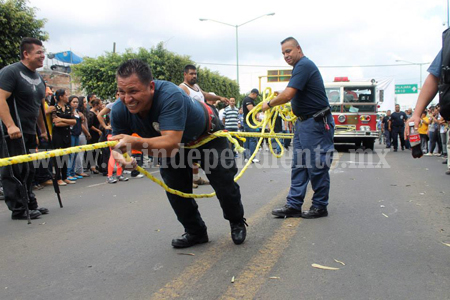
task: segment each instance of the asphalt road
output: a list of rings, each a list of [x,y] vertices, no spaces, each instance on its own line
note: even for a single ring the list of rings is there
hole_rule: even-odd
[[[328,217],[315,220],[273,218],[269,211],[284,204],[289,185],[289,158],[274,160],[264,151],[260,152],[261,164],[253,164],[240,181],[241,190],[248,224],[248,239],[238,247],[231,242],[228,223],[224,218],[216,198],[198,200],[202,215],[208,226],[209,243],[185,249],[172,249],[170,240],[184,231],[176,219],[162,189],[147,179],[133,179],[113,185],[104,183],[106,178],[98,175],[61,188],[64,208],[60,208],[51,187],[36,192],[40,204],[50,209],[51,213],[31,222],[12,220],[5,204],[0,202],[0,299],[279,299],[450,299],[450,245],[450,221],[449,176],[445,175],[445,167],[437,157],[425,157],[414,161],[408,151],[394,153],[378,147],[375,154],[359,154],[345,147],[338,147],[331,176],[332,186]],[[313,263],[340,269],[328,270],[313,268]],[[211,192],[210,186],[201,186],[196,192]],[[160,178],[156,168],[149,168],[152,173]]]

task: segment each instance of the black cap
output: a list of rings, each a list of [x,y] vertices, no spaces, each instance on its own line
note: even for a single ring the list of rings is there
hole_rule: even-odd
[[[254,93],[258,95],[259,97],[259,93],[258,89],[255,88],[251,90],[251,93]]]

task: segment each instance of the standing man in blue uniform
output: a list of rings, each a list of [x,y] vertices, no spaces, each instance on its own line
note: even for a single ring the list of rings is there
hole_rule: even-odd
[[[280,217],[301,217],[309,219],[324,217],[328,215],[327,209],[329,197],[330,181],[329,170],[331,165],[334,148],[333,138],[335,126],[326,94],[322,77],[316,65],[304,55],[300,46],[296,39],[291,36],[281,42],[283,56],[286,62],[293,67],[292,76],[286,89],[273,99],[263,104],[262,110],[265,111],[273,107],[290,101],[294,113],[298,118],[295,127],[293,144],[294,150],[291,175],[291,185],[287,200],[287,204],[283,207],[272,211],[273,215]],[[307,189],[307,185],[310,181],[314,192],[310,209],[302,213],[301,209]]]
[[[223,211],[224,218],[230,221],[232,241],[236,244],[242,244],[246,237],[246,226],[239,185],[233,181],[237,170],[236,161],[226,138],[217,138],[196,149],[187,149],[180,146],[181,143],[188,143],[195,142],[200,137],[211,132],[210,118],[212,111],[207,109],[205,104],[191,98],[178,87],[172,83],[166,81],[154,80],[149,65],[139,60],[133,59],[123,63],[117,70],[117,82],[119,94],[121,101],[114,105],[111,112],[111,122],[113,133],[113,140],[119,141],[116,150],[125,151],[129,148],[140,151],[148,149],[150,156],[162,158],[160,172],[165,183],[171,188],[187,193],[192,193],[192,166],[194,162],[199,162],[216,193]],[[207,228],[199,213],[196,201],[191,198],[183,198],[174,194],[166,193],[178,219],[184,225],[185,232],[182,236],[172,240],[172,246],[176,248],[185,248],[198,244],[208,242]],[[123,165],[127,164],[123,156],[116,151],[112,151],[116,161]],[[132,137],[131,133],[136,133],[141,137]]]
[[[391,127],[392,137],[393,141],[392,142],[394,150],[394,152],[397,152],[398,148],[398,139],[400,138],[401,145],[401,149],[404,150],[405,148],[405,140],[404,135],[405,127],[405,123],[408,119],[406,113],[402,111],[400,111],[400,107],[398,103],[395,106],[395,112],[391,114]]]

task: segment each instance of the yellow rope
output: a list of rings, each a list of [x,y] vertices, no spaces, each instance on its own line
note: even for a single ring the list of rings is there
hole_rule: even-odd
[[[245,137],[260,137],[256,149],[246,164],[234,180],[237,181],[241,178],[251,163],[259,149],[264,138],[275,138],[276,142],[280,145],[281,151],[280,155],[273,152],[272,143],[268,143],[271,153],[278,158],[284,154],[284,150],[279,139],[292,139],[294,134],[278,133],[274,133],[274,125],[278,114],[285,120],[291,121],[296,119],[292,113],[288,106],[278,106],[265,112],[264,119],[260,121],[256,119],[257,114],[261,111],[262,103],[268,101],[274,97],[270,88],[266,88],[263,95],[263,101],[251,110],[247,116],[247,124],[253,128],[261,127],[261,132],[240,132],[218,131],[206,137],[194,145],[184,147],[190,149],[197,148],[207,143],[216,138],[225,137],[235,146],[236,151],[242,153],[245,149],[241,147],[237,139],[245,141]],[[108,141],[94,144],[71,147],[67,148],[21,155],[0,159],[0,167],[23,163],[76,153],[109,147],[113,147],[117,145],[118,141]],[[168,192],[186,198],[205,198],[214,197],[216,193],[200,194],[185,193],[171,188],[144,169],[138,166],[136,169],[148,178],[162,187]],[[256,126],[250,124],[249,120],[250,116],[254,121]],[[269,126],[269,133],[264,132],[268,124]],[[129,159],[129,157],[125,152],[124,157]]]

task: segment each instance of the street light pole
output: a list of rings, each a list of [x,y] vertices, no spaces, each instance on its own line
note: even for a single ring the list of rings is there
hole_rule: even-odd
[[[235,25],[215,20],[211,19],[200,18],[199,20],[202,21],[209,21],[214,22],[233,27],[235,27],[236,45],[236,62],[237,78],[236,80],[239,86],[239,56],[238,51],[239,53],[238,38],[238,28],[246,24],[256,20],[263,17],[276,15],[274,14],[276,13],[268,13],[255,18],[238,25]]]
[[[405,62],[411,65],[419,65],[420,69],[420,80],[419,89],[421,89],[422,85],[422,66],[425,65],[430,64],[430,62],[422,63],[417,63],[404,60],[396,60],[396,62]]]

